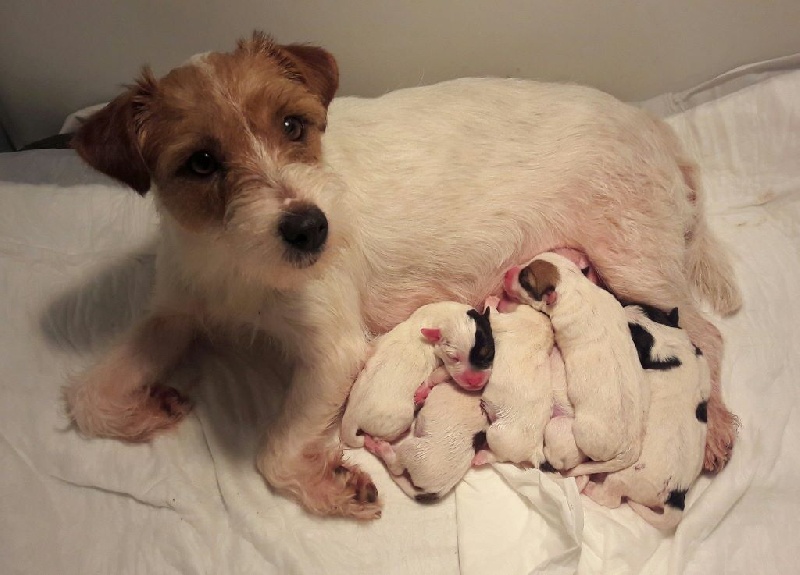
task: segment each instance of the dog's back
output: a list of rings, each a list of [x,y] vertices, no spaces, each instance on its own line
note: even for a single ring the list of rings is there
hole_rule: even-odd
[[[323,143],[326,161],[341,175],[353,195],[354,216],[363,230],[380,230],[381,243],[364,246],[374,283],[370,285],[365,310],[370,325],[380,330],[400,322],[423,303],[439,300],[464,301],[476,306],[501,283],[503,270],[559,245],[582,246],[603,271],[605,256],[592,248],[605,241],[623,211],[637,223],[626,228],[625,244],[637,247],[626,255],[634,267],[660,234],[683,237],[688,220],[675,216],[693,212],[686,185],[673,157],[673,141],[666,141],[660,121],[599,91],[586,87],[504,79],[465,79],[399,91],[375,99],[339,98],[330,105],[328,130]],[[644,161],[657,164],[659,169],[643,171],[636,182],[625,167]],[[491,206],[491,219],[503,222],[506,232],[487,225],[487,206]],[[659,204],[652,203],[652,188],[670,191],[659,195]],[[466,243],[483,246],[480,252],[464,249]],[[480,193],[468,194],[476,185],[476,179],[482,181]],[[397,203],[397,190],[402,190],[403,203]],[[402,248],[413,242],[413,253]],[[580,220],[568,215],[581,212]]]

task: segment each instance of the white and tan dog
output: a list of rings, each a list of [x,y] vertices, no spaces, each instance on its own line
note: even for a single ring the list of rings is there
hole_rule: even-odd
[[[482,405],[491,423],[486,432],[487,450],[481,450],[475,455],[474,465],[481,465],[494,461],[530,464],[537,468],[544,462],[544,432],[553,410],[553,391],[550,356],[554,345],[553,332],[548,317],[528,306],[520,306],[508,313],[496,313],[491,315],[492,332],[495,340],[495,357],[492,373],[482,395]]]
[[[627,498],[630,506],[649,523],[660,529],[671,529],[677,526],[683,515],[686,493],[702,471],[706,433],[707,403],[711,388],[707,363],[700,350],[693,345],[683,330],[677,328],[677,309],[673,310],[667,322],[659,316],[669,317],[647,307],[627,306],[626,311],[651,390],[651,402],[641,454],[637,462],[626,469],[607,475],[601,483],[589,481],[583,492],[600,504],[610,507],[619,507],[623,497]]]
[[[341,441],[352,447],[361,447],[364,443],[363,433],[376,438],[392,441],[408,429],[415,418],[415,393],[423,382],[428,380],[441,363],[446,374],[466,389],[480,390],[490,376],[494,347],[491,331],[485,330],[481,315],[468,305],[454,302],[440,302],[422,306],[407,319],[375,342],[374,350],[352,388],[342,420],[341,429]],[[480,365],[474,365],[476,359]]]
[[[365,447],[384,461],[393,478],[405,493],[420,502],[433,502],[447,494],[463,477],[469,469],[477,448],[484,442],[488,422],[482,409],[480,395],[475,392],[466,391],[448,381],[434,387],[414,420],[410,431],[393,444],[365,436]]]
[[[631,338],[624,309],[614,296],[585,277],[579,267],[562,255],[546,253],[538,256],[522,269],[512,268],[506,276],[505,289],[511,297],[546,313],[550,318],[556,342],[564,360],[567,382],[567,394],[574,411],[572,430],[577,447],[593,461],[580,464],[568,472],[572,476],[616,471],[629,466],[639,457],[649,399],[649,393],[636,350]]]
[[[370,518],[380,514],[367,474],[345,463],[333,432],[350,387],[367,355],[369,335],[385,333],[425,303],[452,300],[477,305],[501,286],[503,271],[559,245],[582,249],[608,287],[623,298],[668,308],[680,306],[684,327],[709,358],[714,386],[709,405],[709,468],[722,466],[735,437],[734,420],[723,404],[719,384],[722,341],[718,330],[701,314],[690,294],[693,289],[724,314],[737,310],[741,302],[727,258],[706,224],[696,170],[667,126],[643,112],[590,88],[504,79],[468,79],[399,91],[374,99],[344,98],[331,102],[339,82],[335,59],[324,50],[310,46],[280,46],[258,33],[231,52],[197,56],[158,80],[146,70],[137,83],[82,125],[72,143],[85,162],[143,194],[151,189],[161,216],[161,240],[151,312],[93,368],[74,379],[65,392],[70,416],[83,434],[141,441],[175,425],[188,410],[180,395],[160,384],[198,333],[245,328],[261,330],[280,344],[296,365],[280,416],[273,422],[255,462],[269,485],[315,513]]]

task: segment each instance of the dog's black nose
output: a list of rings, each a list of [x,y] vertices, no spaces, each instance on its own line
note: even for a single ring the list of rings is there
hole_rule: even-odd
[[[314,252],[319,250],[325,243],[328,233],[328,222],[324,213],[314,205],[299,210],[286,213],[279,224],[279,231],[282,238],[287,244],[298,250],[306,252]]]

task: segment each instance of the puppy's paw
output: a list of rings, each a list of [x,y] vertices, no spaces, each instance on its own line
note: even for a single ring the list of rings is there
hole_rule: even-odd
[[[481,467],[491,463],[495,461],[496,459],[492,453],[489,450],[483,449],[475,453],[471,463],[472,467]]]
[[[431,390],[429,386],[424,383],[418,387],[414,394],[414,403],[416,407],[421,407],[425,402]]]

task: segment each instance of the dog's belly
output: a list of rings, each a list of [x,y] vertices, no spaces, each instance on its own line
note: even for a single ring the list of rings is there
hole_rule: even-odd
[[[472,79],[395,92],[376,99],[342,98],[331,105],[323,155],[346,185],[351,218],[360,228],[366,273],[362,299],[364,317],[372,331],[382,332],[403,320],[421,304],[450,299],[475,305],[488,295],[499,291],[503,271],[553,247],[569,246],[583,249],[601,272],[625,259],[634,267],[642,260],[655,261],[662,246],[654,246],[653,236],[680,243],[668,249],[682,250],[685,217],[691,210],[668,130],[640,111],[595,90],[530,82]]]

